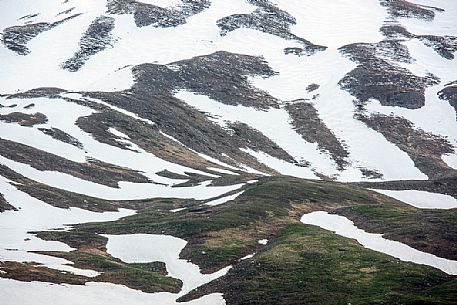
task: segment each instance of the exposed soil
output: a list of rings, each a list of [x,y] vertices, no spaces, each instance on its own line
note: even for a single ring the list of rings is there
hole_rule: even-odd
[[[450,142],[446,139],[421,130],[414,127],[413,123],[401,117],[381,115],[382,114],[372,114],[371,116],[359,115],[358,119],[365,123],[369,127],[383,134],[388,141],[394,144],[409,155],[413,161],[416,167],[430,178],[438,178],[450,175],[455,175],[457,171],[449,167],[441,158],[443,154],[454,153],[454,148]]]
[[[83,145],[79,140],[59,129],[55,128],[39,128],[39,130],[55,139],[60,141],[77,147],[81,149],[83,149]]]
[[[12,94],[7,96],[6,98],[9,99],[29,99],[42,97],[55,98],[62,98],[58,95],[67,91],[64,90],[59,88],[51,87],[40,87],[42,88],[38,88],[23,92]]]
[[[355,183],[363,187],[376,189],[395,190],[415,190],[426,191],[434,193],[438,193],[451,196],[457,199],[457,176],[451,176],[447,177],[429,180],[402,180],[396,181],[374,182],[369,182]]]
[[[365,103],[372,99],[376,99],[384,106],[397,106],[412,109],[418,109],[425,105],[425,88],[436,84],[440,81],[433,75],[421,77],[412,74],[409,70],[393,64],[392,61],[409,62],[412,60],[407,49],[397,41],[383,41],[375,44],[360,43],[348,45],[339,49],[341,53],[347,56],[359,65],[345,76],[339,83],[342,89],[346,90],[356,97],[360,103]]]
[[[19,190],[27,194],[52,206],[60,208],[66,208],[75,207],[95,212],[116,211],[120,208],[123,208],[135,210],[142,210],[148,208],[157,204],[162,199],[156,199],[134,200],[125,201],[105,200],[63,190],[46,185],[32,180],[16,173],[7,167],[0,165],[0,172],[2,176],[14,182],[14,186]],[[194,203],[193,200],[169,199],[169,203],[174,207],[171,208],[179,208]]]
[[[73,57],[69,59],[62,64],[62,68],[74,73],[79,70],[91,56],[113,45],[113,38],[110,32],[114,29],[115,23],[115,19],[112,17],[100,16],[95,19],[81,38],[79,45],[80,45],[80,49],[75,53]]]
[[[423,19],[429,21],[433,20],[435,16],[435,12],[441,12],[444,10],[440,8],[416,4],[408,1],[402,0],[380,0],[381,5],[387,8],[388,11],[392,18],[405,17],[410,18],[414,18]]]
[[[383,174],[376,170],[364,168],[359,168],[364,178],[373,179],[381,179],[383,178]]]
[[[164,292],[177,293],[180,291],[182,285],[181,281],[166,276],[165,264],[157,262],[146,264],[126,264],[109,256],[105,252],[92,250],[65,252],[40,252],[43,254],[66,259],[74,262],[73,267],[84,269],[88,269],[100,272],[101,274],[95,277],[87,277],[44,267],[33,263],[0,262],[0,269],[7,273],[0,273],[0,278],[8,278],[25,282],[30,282],[34,281],[47,282],[58,284],[83,285],[89,282],[105,282],[126,286],[132,289],[139,290],[148,293]]]
[[[9,204],[1,193],[0,194],[0,213],[1,213],[8,210],[17,210],[14,207]]]
[[[234,134],[235,135],[246,141],[246,146],[255,151],[262,151],[270,155],[279,159],[284,160],[288,162],[298,164],[296,160],[288,153],[267,137],[257,130],[243,123],[238,122],[229,124],[229,128],[233,130]]]
[[[150,182],[148,178],[135,171],[123,168],[110,164],[95,160],[89,160],[85,163],[77,163],[69,160],[26,145],[14,142],[0,138],[0,155],[11,160],[22,163],[28,164],[36,169],[43,171],[55,171],[68,174],[79,178],[117,188],[119,181],[123,181],[139,183],[146,183]]]
[[[317,111],[312,104],[304,102],[299,102],[285,106],[292,119],[292,124],[297,132],[308,142],[313,143],[317,143],[320,150],[324,152],[329,153],[338,166],[338,170],[343,170],[348,164],[347,158],[349,157],[349,153],[333,133],[319,117]]]
[[[136,26],[139,27],[149,26],[166,28],[169,27],[175,27],[182,24],[185,24],[188,18],[203,11],[210,6],[210,0],[182,0],[180,6],[164,8],[150,4],[143,3],[139,1],[129,0],[109,0],[107,5],[109,14],[133,14],[134,16]]]
[[[12,112],[12,113],[5,115],[0,115],[0,121],[2,121],[8,123],[17,123],[22,126],[31,127],[35,125],[45,124],[48,120],[46,116],[42,113],[27,114],[19,112]]]
[[[20,55],[26,55],[30,53],[30,51],[27,46],[27,43],[41,33],[49,30],[65,22],[77,17],[82,14],[75,14],[53,23],[48,23],[44,22],[32,24],[28,24],[21,26],[15,26],[7,28],[3,30],[2,41],[5,46],[12,51],[13,51]]]
[[[290,27],[296,24],[296,19],[287,12],[281,10],[275,5],[268,0],[264,1],[248,0],[248,2],[258,7],[252,14],[238,14],[225,17],[217,21],[217,24],[221,30],[221,35],[223,36],[230,32],[240,28],[249,28],[290,40],[298,42],[304,46],[301,48],[287,48],[284,50],[285,54],[305,55],[309,56],[317,52],[325,50],[328,47],[313,44],[313,43],[303,38],[297,36],[290,31]]]
[[[429,35],[417,35],[410,32],[405,28],[398,24],[385,24],[380,30],[387,38],[394,39],[418,39],[423,42],[427,46],[432,48],[441,56],[449,60],[454,60],[454,54],[457,50],[457,37],[447,35],[443,36]]]
[[[267,93],[252,86],[247,77],[252,76],[268,77],[275,74],[264,60],[260,57],[236,54],[220,51],[209,55],[199,56],[186,60],[175,62],[165,66],[161,65],[145,64],[137,66],[132,69],[136,82],[133,88],[136,92],[143,91],[157,95],[171,95],[176,90],[186,90],[201,94],[228,105],[240,105],[262,109],[273,107],[278,108],[278,100]]]
[[[438,94],[440,99],[446,100],[449,101],[450,105],[456,110],[456,121],[457,119],[457,81],[455,81],[451,83],[446,85],[444,89],[441,90]]]

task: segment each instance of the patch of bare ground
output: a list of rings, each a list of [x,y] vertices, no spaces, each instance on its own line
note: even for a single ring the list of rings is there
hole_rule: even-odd
[[[369,44],[367,43],[359,43],[347,45],[340,48],[340,52],[359,65],[347,74],[339,83],[340,87],[349,92],[357,98],[359,104],[363,104],[368,102],[372,99],[377,100],[384,106],[397,106],[412,109],[418,109],[425,105],[425,89],[430,86],[438,84],[439,80],[436,76],[428,75],[424,77],[416,76],[408,70],[395,64],[394,62],[411,62],[412,59],[407,48],[398,41],[392,40],[385,40],[378,43]]]
[[[449,101],[450,105],[455,108],[456,114],[456,120],[457,118],[457,80],[446,85],[444,89],[441,90],[438,94],[439,94],[439,98],[445,100]]]
[[[379,0],[382,6],[386,7],[391,17],[394,18],[402,17],[423,19],[429,21],[433,20],[436,12],[440,12],[445,11],[440,8],[423,5],[416,4],[405,0]]]
[[[121,208],[140,210],[153,206],[162,199],[155,199],[135,200],[123,201],[105,200],[63,190],[46,185],[35,181],[16,173],[10,169],[0,164],[0,172],[2,176],[12,181],[14,186],[19,190],[52,206],[60,208],[66,208],[75,207],[95,212],[116,211]],[[193,203],[193,200],[169,199],[170,204],[175,207],[183,207],[190,203]]]
[[[417,190],[430,192],[434,193],[438,193],[451,196],[457,199],[457,176],[452,176],[428,180],[400,180],[396,181],[374,182],[365,182],[357,183],[355,184],[360,186],[374,189],[397,190]]]
[[[113,45],[113,38],[110,32],[114,29],[115,23],[115,19],[112,17],[102,16],[104,15],[98,17],[91,23],[86,31],[81,38],[79,45],[80,49],[69,59],[62,64],[62,68],[71,72],[76,72],[81,68],[90,57]]]
[[[29,127],[31,127],[35,125],[45,124],[48,120],[46,116],[42,113],[27,114],[19,112],[13,112],[6,115],[0,115],[0,121],[2,121],[8,123],[16,123],[22,126]]]
[[[1,213],[8,210],[17,210],[7,202],[3,195],[3,194],[0,193],[0,213]]]
[[[15,52],[20,55],[26,55],[30,53],[30,51],[27,46],[29,41],[37,36],[42,32],[50,30],[55,27],[68,21],[81,15],[82,14],[75,14],[53,23],[41,22],[42,23],[26,24],[27,25],[9,27],[3,30],[2,37],[2,41],[5,46],[10,50]]]
[[[209,120],[205,114],[189,106],[184,102],[171,96],[162,96],[147,92],[134,91],[133,94],[119,93],[101,93],[91,94],[95,97],[121,108],[126,109],[156,123],[156,128],[147,127],[141,128],[149,134],[153,133],[155,138],[159,138],[160,142],[154,143],[142,135],[136,135],[127,129],[119,129],[131,137],[132,141],[144,149],[148,150],[160,157],[172,162],[180,162],[184,165],[201,166],[206,167],[208,163],[213,167],[221,167],[204,160],[189,149],[199,152],[233,166],[240,164],[247,165],[259,171],[274,174],[278,174],[255,158],[239,148],[250,148],[249,141],[223,128]],[[165,137],[160,131],[176,139],[179,143]],[[270,151],[271,143],[265,143],[267,147],[261,149]],[[166,150],[160,149],[161,145],[165,145]],[[252,148],[258,150],[258,146]],[[92,124],[97,123],[92,120]],[[177,120],[181,123],[176,124]]]
[[[102,234],[166,234],[185,239],[188,243],[180,256],[200,266],[205,273],[214,271],[226,266],[237,264],[242,257],[265,249],[257,240],[266,239],[274,242],[280,230],[291,224],[298,224],[303,214],[315,211],[325,211],[345,216],[354,222],[359,228],[372,233],[382,233],[390,239],[400,241],[414,248],[446,258],[457,259],[457,239],[456,210],[422,210],[375,192],[347,184],[332,182],[306,180],[288,177],[261,178],[258,183],[246,186],[245,192],[233,201],[219,206],[209,207],[197,203],[186,205],[187,209],[174,213],[169,211],[179,206],[168,200],[160,200],[154,205],[139,212],[135,215],[111,222],[77,225],[74,232],[47,232],[48,240],[70,240],[79,234],[89,241],[91,235]]]
[[[313,143],[317,143],[320,150],[329,153],[338,166],[338,170],[343,170],[348,165],[348,161],[346,159],[349,155],[348,151],[319,117],[317,111],[312,104],[304,102],[299,102],[297,103],[289,104],[286,108],[292,119],[292,124],[297,132],[308,142]]]
[[[132,289],[139,290],[148,293],[165,292],[178,293],[183,285],[181,281],[167,276],[166,268],[164,263],[156,262],[145,264],[127,264],[120,261],[109,256],[105,253],[94,253],[90,251],[85,252],[81,251],[74,251],[70,252],[42,252],[39,254],[49,255],[73,261],[72,267],[83,269],[88,269],[100,272],[100,275],[93,277],[88,277],[74,274],[69,272],[61,271],[41,266],[34,263],[0,262],[0,269],[5,273],[0,273],[0,278],[7,278],[25,282],[39,281],[40,282],[48,282],[58,284],[83,285],[89,282],[104,282],[127,286]]]
[[[16,94],[7,95],[6,99],[29,99],[43,97],[56,98],[60,98],[60,94],[66,92],[65,90],[59,88],[51,87],[40,87],[23,92],[15,93]]]
[[[225,35],[228,33],[240,28],[249,28],[266,33],[280,37],[284,39],[294,41],[299,43],[303,46],[295,48],[287,48],[284,50],[285,54],[303,55],[310,56],[320,51],[324,51],[327,47],[319,45],[316,45],[309,41],[292,33],[290,27],[296,24],[296,19],[289,13],[280,9],[268,0],[264,1],[249,0],[248,2],[258,7],[255,11],[249,14],[236,14],[225,17],[217,21],[217,24],[221,31],[221,35]]]
[[[394,39],[398,40],[405,39],[417,39],[423,42],[426,46],[430,47],[441,56],[449,60],[454,60],[454,54],[457,50],[457,37],[449,35],[440,36],[432,35],[417,35],[410,32],[405,28],[399,24],[394,23],[392,24],[386,24],[379,30],[389,39]]]
[[[44,133],[44,134],[48,135],[57,140],[77,147],[81,149],[83,149],[83,144],[77,139],[63,131],[59,129],[55,128],[40,128],[38,129]]]
[[[128,140],[146,151],[151,153],[164,160],[191,168],[218,175],[221,174],[207,169],[210,168],[216,168],[229,169],[218,164],[208,161],[196,153],[179,142],[171,139],[164,134],[158,125],[152,125],[141,122],[116,111],[104,110],[104,111],[92,114],[92,115],[78,119],[77,124],[81,129],[90,134],[99,142],[104,143],[124,149],[132,149],[124,142],[118,140],[123,140],[109,132],[109,128],[114,128],[128,136]],[[217,158],[229,164],[238,165],[234,161],[221,155]],[[266,171],[271,172],[266,166],[258,164],[257,166]],[[206,118],[199,117],[205,125],[209,123]],[[195,121],[193,125],[198,126],[199,122]],[[187,179],[191,178],[188,172]],[[265,145],[261,148],[267,149],[264,147],[270,147]],[[241,138],[237,143],[242,143]],[[268,143],[271,147],[275,144]],[[231,137],[228,133],[226,137]],[[232,171],[237,172],[236,170],[230,169]]]
[[[56,155],[51,154],[41,150],[22,144],[0,138],[0,155],[11,160],[29,165],[39,170],[55,171],[68,174],[79,178],[117,188],[119,181],[125,181],[139,183],[145,183],[150,182],[147,178],[138,172],[129,169],[123,168],[96,160],[89,160],[85,163],[77,163]]]
[[[144,3],[140,1],[130,0],[109,0],[107,4],[108,13],[113,14],[133,14],[136,26],[139,27],[149,26],[165,28],[178,26],[186,23],[188,18],[203,11],[210,6],[210,0],[182,0],[180,6],[165,8],[151,4]]]
[[[373,114],[369,116],[361,114],[357,118],[363,122],[369,127],[381,133],[390,142],[394,144],[409,155],[413,161],[416,167],[430,178],[438,178],[456,174],[456,171],[448,166],[441,158],[443,154],[454,153],[454,149],[447,139],[435,135],[424,131],[415,127],[413,123],[401,117],[397,117],[392,115],[388,116],[380,114]]]

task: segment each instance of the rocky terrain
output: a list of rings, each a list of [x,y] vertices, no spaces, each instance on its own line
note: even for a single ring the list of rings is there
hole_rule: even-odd
[[[64,1],[4,0],[0,2],[0,270],[0,303],[5,305],[86,304],[234,305],[253,304],[454,304],[457,297],[457,58],[457,4],[452,0],[257,0],[122,0]]]

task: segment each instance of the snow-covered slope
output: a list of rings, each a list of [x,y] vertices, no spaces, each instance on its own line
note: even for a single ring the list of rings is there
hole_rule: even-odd
[[[453,0],[414,1],[364,0],[168,0],[46,0],[0,0],[0,211],[9,210],[0,215],[0,261],[35,262],[49,268],[84,274],[85,270],[67,266],[68,261],[29,251],[71,251],[70,247],[43,241],[29,232],[61,228],[70,229],[69,224],[115,220],[133,213],[126,209],[91,207],[91,201],[135,201],[156,198],[175,198],[200,201],[215,208],[239,197],[254,179],[279,175],[347,182],[379,182],[395,180],[424,180],[454,177],[457,173],[457,58],[457,2]],[[41,305],[46,301],[45,293],[64,297],[62,287],[0,279],[0,295],[7,295],[5,304],[38,304],[31,300],[23,300],[23,290],[30,290]],[[100,304],[110,303],[114,297],[120,304],[131,296],[139,304],[148,303],[148,297],[129,288],[90,283],[82,287],[64,286],[74,295],[86,290],[88,299],[77,299],[74,304],[85,304],[96,289],[109,290],[116,296],[101,295]],[[91,197],[80,206],[61,202],[51,194]],[[179,294],[158,294],[152,298],[161,304],[174,304]],[[213,294],[191,304],[224,304],[222,296]],[[192,289],[215,278],[195,272]],[[438,208],[426,203],[442,197],[431,195],[412,204],[420,207]],[[117,258],[113,244],[122,241],[121,237],[110,236],[107,252]],[[410,202],[412,195],[387,191],[382,193]],[[145,236],[145,241],[160,244],[163,239]],[[48,215],[33,222],[32,215]],[[446,204],[442,208],[455,208],[455,204]]]

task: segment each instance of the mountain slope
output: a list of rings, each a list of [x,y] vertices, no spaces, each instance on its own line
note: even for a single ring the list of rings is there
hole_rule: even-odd
[[[0,0],[0,279],[0,292],[4,304],[47,304],[51,293],[60,303],[89,304],[98,296],[100,304],[132,302],[136,304],[175,304],[182,301],[191,304],[297,304],[452,303],[457,290],[456,224],[457,131],[456,98],[457,6],[454,0],[328,0],[324,1],[284,0],[172,0],[21,1]],[[339,228],[331,229],[332,217],[340,217]],[[302,215],[321,217],[310,225]],[[376,234],[384,234],[379,246],[373,247]]]

